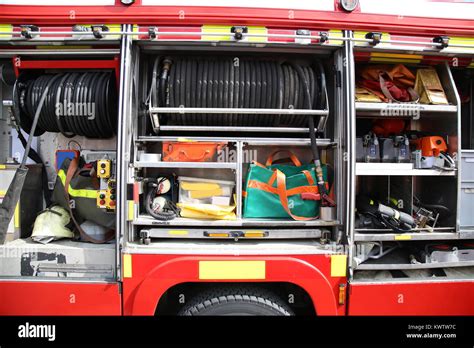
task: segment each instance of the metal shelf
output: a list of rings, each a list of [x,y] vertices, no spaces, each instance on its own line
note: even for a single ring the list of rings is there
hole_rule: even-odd
[[[237,169],[237,163],[233,162],[168,162],[162,161],[154,162],[136,161],[134,163],[134,167],[139,168],[193,168],[216,169]]]
[[[297,229],[293,228],[285,229],[268,229],[262,228],[258,229],[252,228],[253,229],[243,228],[238,231],[231,231],[235,233],[226,236],[212,237],[208,235],[209,233],[218,234],[227,234],[230,232],[228,228],[208,228],[205,226],[200,227],[182,228],[178,229],[174,227],[156,227],[140,230],[140,238],[186,239],[230,239],[234,240],[265,239],[317,239],[321,237],[322,231],[319,229],[314,228],[310,229]]]
[[[450,240],[469,239],[469,237],[464,236],[459,233],[453,232],[440,232],[442,231],[428,232],[424,231],[418,232],[400,234],[392,233],[357,233],[357,230],[354,236],[354,242],[369,241],[408,241],[431,240]],[[454,228],[449,228],[452,230]]]
[[[234,127],[230,126],[186,126],[172,125],[170,126],[160,126],[159,129],[161,131],[175,131],[198,132],[237,132],[244,133],[248,132],[257,133],[259,132],[264,133],[309,133],[309,128],[287,127],[268,127],[238,126]]]
[[[134,225],[145,226],[197,226],[201,227],[205,226],[209,227],[224,226],[259,226],[258,228],[266,227],[301,226],[311,227],[314,226],[334,226],[339,225],[339,221],[326,221],[320,220],[300,221],[277,219],[248,219],[226,220],[205,220],[185,218],[177,218],[172,220],[166,221],[157,220],[147,215],[139,215],[133,222]]]
[[[223,239],[188,239],[184,240],[166,239],[152,239],[150,245],[141,244],[137,241],[127,243],[124,249],[125,253],[139,254],[190,255],[248,255],[252,256],[259,255],[326,255],[337,254],[340,249],[334,243],[321,245],[316,239],[298,240],[287,240],[283,239],[275,240],[242,240],[237,243],[233,240]]]
[[[247,145],[272,146],[276,145],[283,146],[287,145],[296,146],[310,146],[311,144],[310,139],[306,138],[262,138],[240,137],[200,137],[192,136],[188,137],[166,136],[141,136],[136,139],[136,142],[144,143],[149,142],[183,141],[184,140],[188,141],[217,142],[229,142],[227,143],[243,142]],[[335,146],[338,143],[327,138],[317,139],[317,145],[322,147]]]
[[[356,102],[355,107],[356,111],[365,112],[380,112],[384,111],[388,113],[397,111],[398,112],[405,112],[408,114],[405,116],[404,114],[400,115],[393,115],[397,117],[412,117],[416,116],[418,112],[425,113],[453,113],[453,116],[455,116],[459,108],[455,105],[439,105],[419,104],[397,103]],[[389,115],[385,116],[383,117],[391,117]],[[379,113],[378,117],[382,116]]]
[[[474,266],[474,261],[465,261],[461,262],[452,262],[432,263],[410,264],[363,264],[365,263],[359,265],[354,269],[358,270],[405,270],[428,269],[440,268],[463,267],[467,267]]]
[[[456,176],[458,171],[445,171],[433,169],[414,169],[412,163],[383,163],[356,163],[356,175],[359,176]]]

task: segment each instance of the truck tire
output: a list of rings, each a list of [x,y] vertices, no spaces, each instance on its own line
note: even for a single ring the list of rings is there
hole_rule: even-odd
[[[270,291],[254,286],[229,286],[223,287],[221,286],[217,288],[205,291],[191,299],[189,303],[182,308],[178,315],[183,316],[202,316],[206,315],[213,316],[225,315],[236,316],[245,315],[268,316],[289,316],[294,314],[289,306],[277,296]]]

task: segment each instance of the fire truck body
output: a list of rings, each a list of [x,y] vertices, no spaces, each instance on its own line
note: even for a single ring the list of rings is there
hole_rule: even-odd
[[[185,314],[336,315],[474,315],[474,262],[470,255],[474,233],[469,221],[472,152],[474,141],[470,101],[461,98],[459,85],[469,86],[474,56],[474,5],[468,2],[413,0],[405,6],[399,2],[360,0],[353,11],[345,10],[340,1],[292,2],[293,8],[267,1],[240,3],[238,7],[228,1],[197,6],[188,1],[136,0],[131,6],[112,0],[83,1],[80,5],[68,1],[48,0],[40,6],[21,0],[0,0],[0,27],[0,64],[12,64],[16,79],[24,72],[43,74],[108,71],[115,77],[117,90],[117,133],[109,139],[91,139],[85,135],[71,138],[92,157],[94,151],[115,153],[116,207],[116,240],[103,244],[60,240],[45,244],[34,243],[23,234],[1,246],[0,279],[1,315],[168,315]],[[222,94],[206,105],[198,97],[192,109],[149,104],[155,60],[162,63],[164,56],[176,61],[197,60],[240,59],[257,71],[260,61],[278,58],[304,65],[321,61],[327,82],[326,104],[318,110],[293,109],[274,111],[269,102],[264,113],[252,99],[243,110],[223,109]],[[411,67],[434,67],[450,104],[414,106],[415,115],[401,115],[415,131],[445,133],[450,151],[455,154],[456,171],[404,168],[402,163],[360,163],[357,159],[357,140],[373,119],[394,116],[405,110],[389,104],[356,101],[356,78],[364,65],[401,63]],[[290,150],[307,164],[312,158],[308,126],[303,122],[311,115],[319,116],[321,131],[316,143],[324,162],[333,168],[333,198],[337,204],[329,218],[312,220],[247,219],[244,215],[245,178],[252,160],[262,163],[276,150]],[[142,204],[146,195],[143,177],[197,177],[233,183],[236,219],[211,221],[180,217],[169,220],[153,219]],[[418,229],[405,233],[360,227],[355,219],[356,197],[365,191],[398,195],[415,213],[415,199],[440,196],[452,215],[432,229]],[[225,143],[232,157],[210,162],[165,162],[154,157],[163,144],[184,141]],[[37,149],[47,167],[51,189],[58,173],[54,166],[57,150],[71,150],[71,139],[48,131],[39,137]],[[412,249],[432,252],[431,245],[447,245],[451,254],[438,253],[440,260],[420,262]],[[12,135],[7,154],[0,156],[0,172],[16,169],[6,163],[18,142]],[[14,134],[6,102],[2,110],[2,133]],[[287,126],[274,126],[261,119],[277,116],[290,121]],[[255,85],[272,74],[270,66],[251,79]],[[12,89],[2,86],[0,97],[3,101],[11,100]],[[260,94],[264,103],[264,84],[249,91]],[[162,114],[177,122],[163,123]],[[239,123],[238,117],[247,117],[248,123]],[[83,31],[71,30],[77,24]]]

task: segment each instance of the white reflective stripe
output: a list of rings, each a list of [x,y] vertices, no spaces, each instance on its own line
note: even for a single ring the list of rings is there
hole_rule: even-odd
[[[52,6],[75,6],[73,7],[82,6],[111,6],[115,5],[115,0],[79,0],[81,1],[73,0],[40,0],[42,1],[34,0],[0,0],[0,5],[17,5]]]
[[[295,0],[291,1],[275,0],[242,0],[238,1],[232,0],[203,0],[199,1],[191,0],[143,0],[141,5],[148,6],[188,6],[211,7],[229,7],[270,8],[277,9],[300,10],[335,11],[335,4],[334,0]]]
[[[440,1],[420,0],[403,0],[391,1],[369,0],[359,0],[360,4],[361,12],[365,14],[377,14],[403,16],[433,18],[462,19],[474,19],[474,3],[468,0],[464,0],[464,2],[449,0]]]

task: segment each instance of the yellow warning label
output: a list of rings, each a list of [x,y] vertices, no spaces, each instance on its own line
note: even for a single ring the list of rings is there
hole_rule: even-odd
[[[0,32],[12,32],[13,30],[13,26],[9,24],[0,24]],[[0,34],[0,39],[9,39],[13,36],[10,34]]]
[[[124,254],[123,257],[123,277],[126,278],[132,278],[132,255],[130,254]]]
[[[132,221],[134,219],[134,215],[135,207],[134,202],[133,200],[129,200],[128,203],[128,221]]]
[[[20,217],[19,204],[17,204],[14,213],[14,227],[16,228],[20,228]]]
[[[266,265],[265,261],[199,261],[199,279],[203,279],[214,280],[218,279],[220,280],[224,279],[233,280],[237,279],[241,280],[260,279],[266,279]]]
[[[396,54],[379,52],[372,52],[370,61],[373,62],[379,62],[402,63],[420,63],[424,56],[420,55],[400,54]]]
[[[329,37],[328,44],[333,45],[342,45],[343,43],[343,41],[335,39],[336,38],[341,37],[342,39],[343,35],[343,34],[341,30],[329,30]]]
[[[233,35],[231,31],[232,26],[212,25],[203,25],[201,28],[202,38],[200,38],[204,41],[233,41]],[[248,34],[253,34],[266,35],[268,31],[266,27],[252,26],[248,26]],[[250,42],[266,42],[267,38],[264,36],[253,36],[247,37],[243,33],[244,39],[241,41]],[[221,33],[223,35],[217,35]]]
[[[188,231],[186,230],[169,230],[168,233],[170,235],[188,235]]]
[[[347,256],[345,255],[331,255],[331,276],[334,277],[344,277],[346,276],[347,266]]]
[[[412,236],[403,234],[399,234],[394,236],[394,240],[400,241],[401,240],[411,240],[412,238]]]

